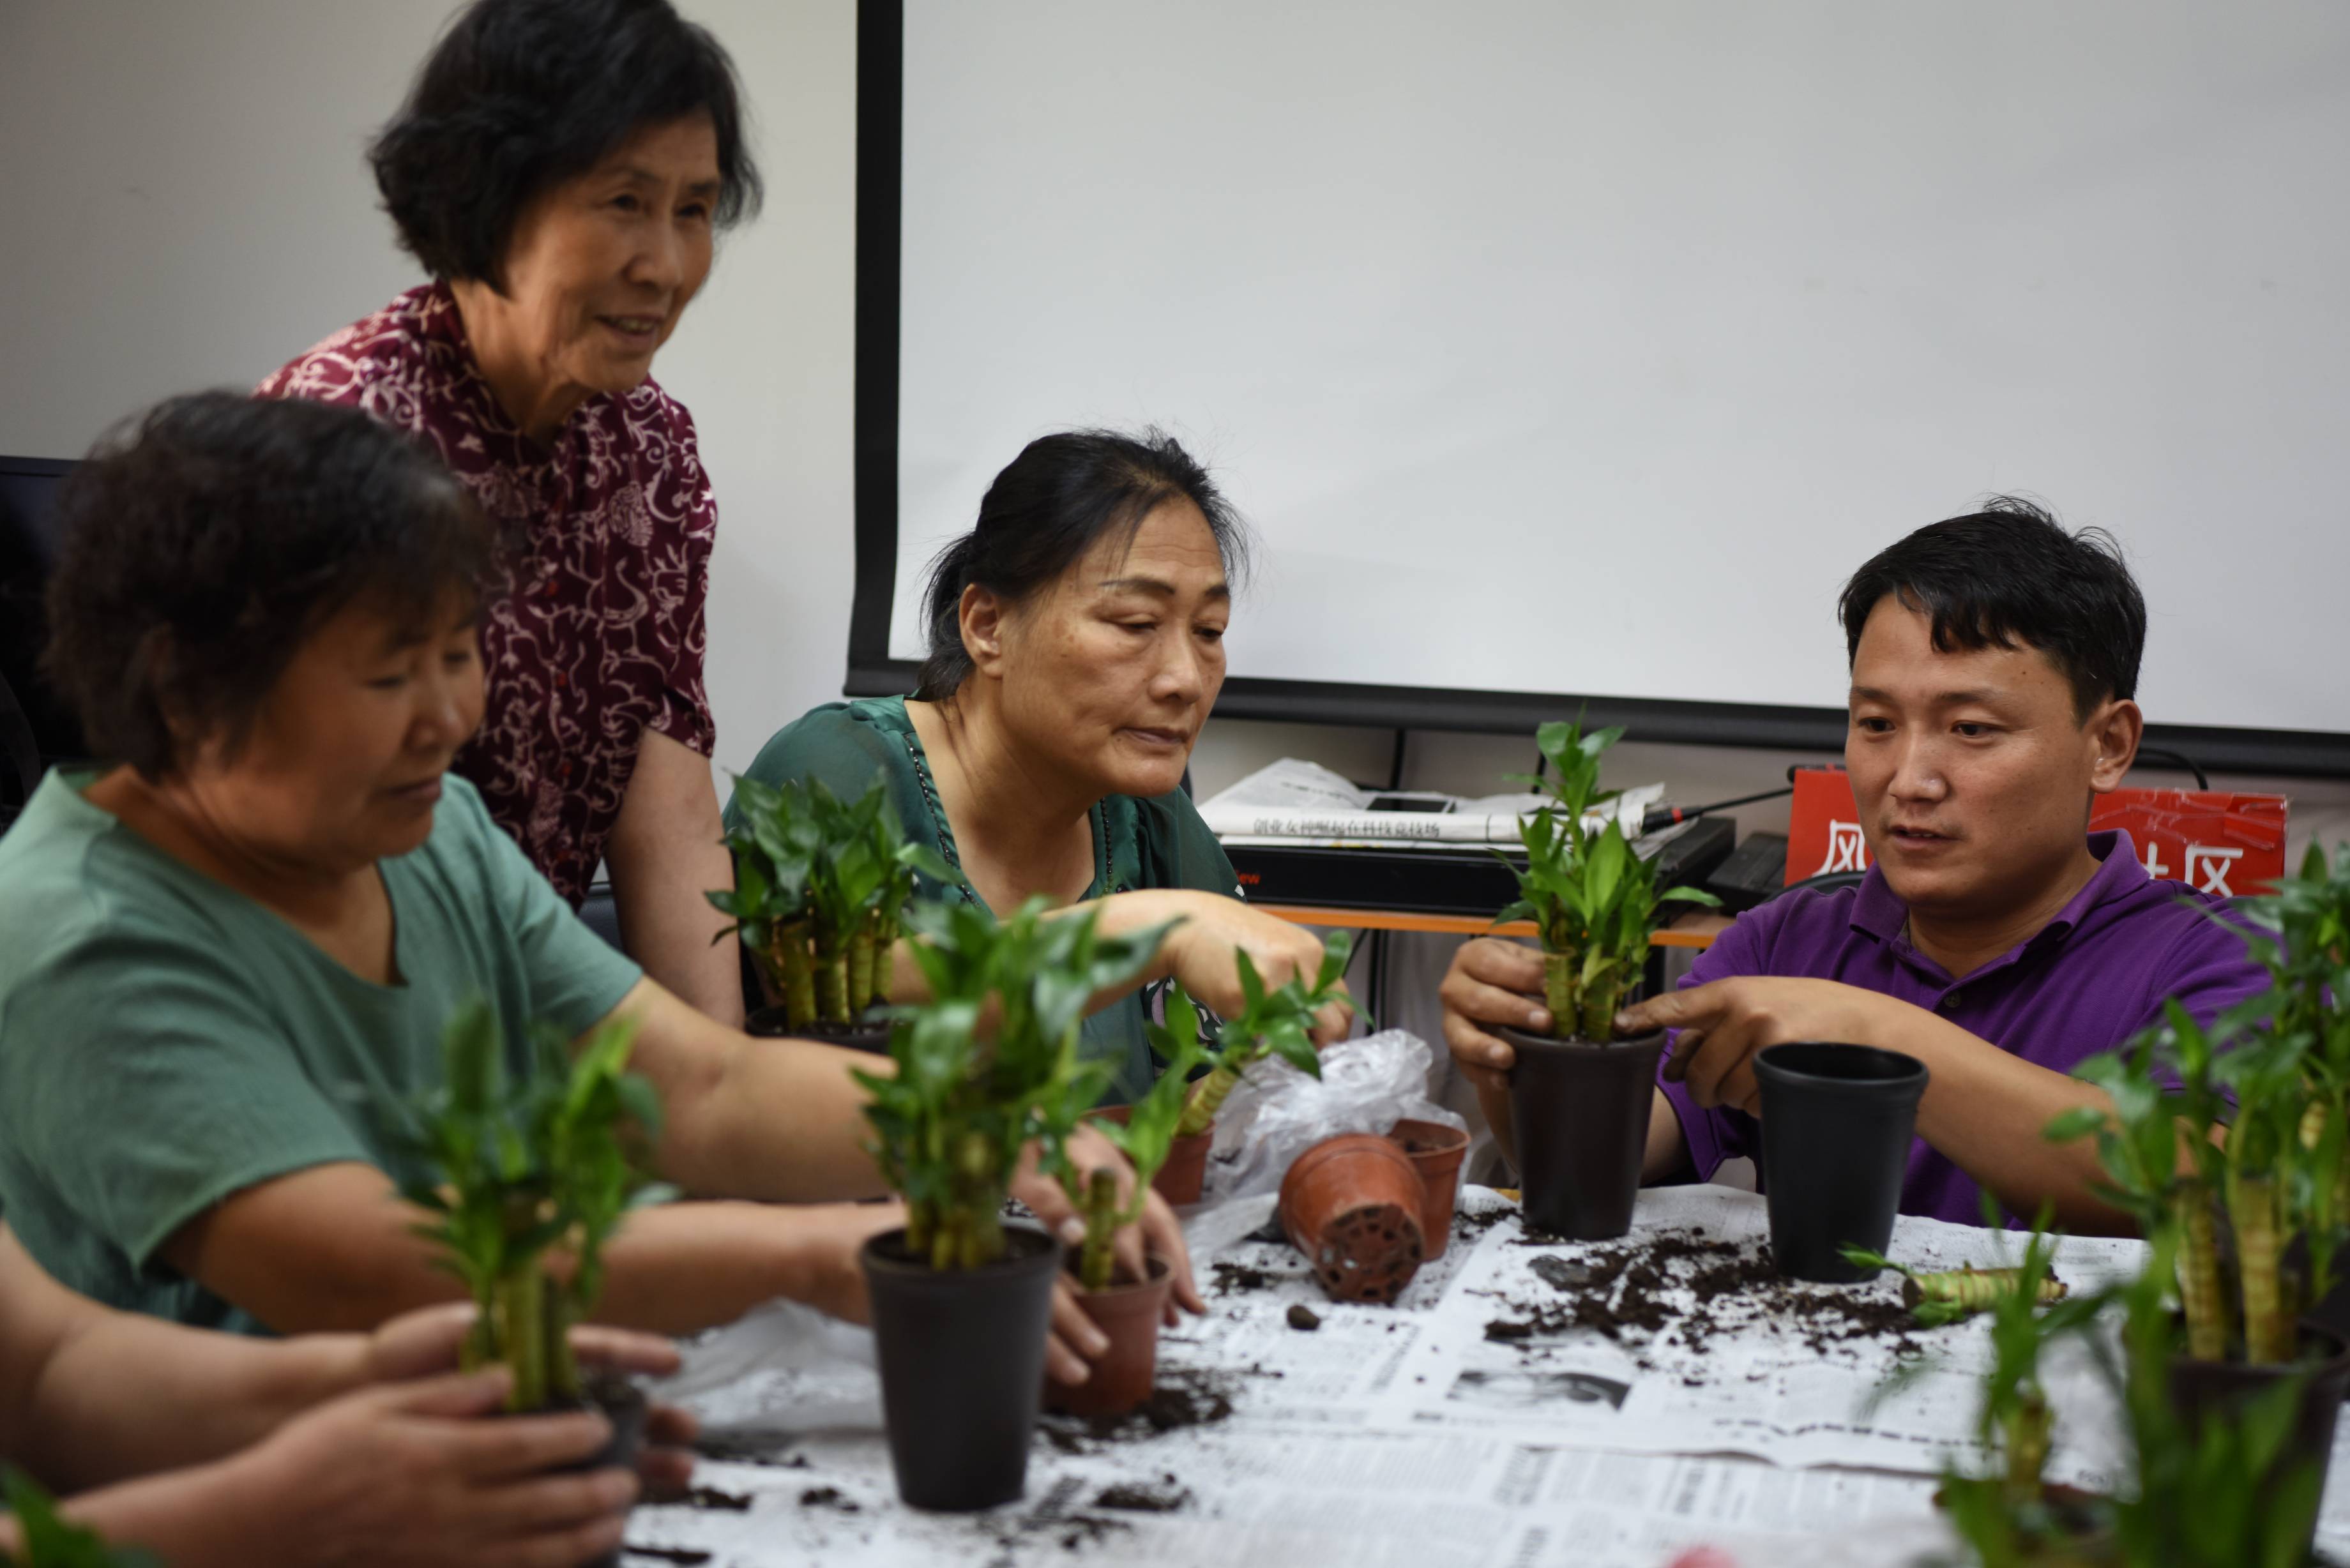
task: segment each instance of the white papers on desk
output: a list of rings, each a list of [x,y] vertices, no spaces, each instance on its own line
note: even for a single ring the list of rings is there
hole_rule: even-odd
[[[696,1481],[743,1501],[736,1511],[645,1505],[630,1520],[632,1542],[713,1553],[712,1568],[884,1568],[940,1563],[1141,1564],[1272,1568],[1326,1563],[1417,1568],[1659,1568],[1699,1541],[1729,1548],[1739,1568],[1884,1568],[1949,1542],[1929,1500],[1944,1457],[1968,1454],[1989,1330],[1981,1320],[1917,1335],[1938,1368],[1874,1409],[1867,1397],[1894,1363],[1892,1346],[1866,1339],[1816,1348],[1786,1323],[1715,1311],[1719,1330],[1696,1348],[1671,1334],[1627,1346],[1584,1331],[1498,1343],[1484,1329],[1530,1295],[1555,1292],[1533,1264],[1592,1250],[1529,1241],[1498,1194],[1467,1187],[1451,1248],[1388,1309],[1326,1302],[1294,1251],[1245,1237],[1268,1210],[1263,1200],[1196,1214],[1187,1231],[1210,1314],[1161,1335],[1161,1380],[1216,1377],[1234,1406],[1229,1419],[1128,1441],[1037,1439],[1024,1501],[973,1518],[918,1514],[897,1502],[886,1446],[870,1416],[811,1420],[808,1355],[772,1350],[774,1365],[691,1399],[732,1459],[705,1462]],[[2065,1361],[2047,1369],[2058,1420],[2051,1478],[2102,1488],[2118,1479],[2121,1457],[2112,1402],[2086,1368]],[[1751,1248],[1768,1231],[1762,1199],[1719,1188],[1683,1187],[1641,1193],[1634,1235],[1691,1231]],[[1923,1268],[2012,1262],[2021,1237],[1905,1216],[1889,1251]],[[2143,1243],[2067,1237],[2057,1247],[2059,1273],[2083,1290],[2141,1265]],[[2331,1551],[2350,1542],[2350,1423],[2344,1426],[2319,1541]],[[1168,1512],[1137,1511],[1101,1501],[1112,1487],[1181,1497]],[[1220,1290],[1218,1261],[1263,1272],[1265,1287]],[[1898,1299],[1891,1276],[1866,1286],[1816,1288]],[[1302,1333],[1286,1320],[1293,1302],[1310,1305],[1319,1327]],[[849,1364],[833,1370],[871,1389],[870,1369]],[[780,1315],[759,1326],[770,1336],[795,1324]]]
[[[1367,803],[1381,791],[1363,790],[1325,766],[1300,759],[1284,758],[1233,784],[1199,806],[1201,818],[1224,844],[1459,847],[1465,845],[1516,845],[1520,819],[1545,803],[1547,796],[1528,793],[1509,793],[1480,797],[1457,797],[1453,810],[1443,812],[1370,811]],[[1586,819],[1595,831],[1614,815],[1628,837],[1638,838],[1645,811],[1662,798],[1666,788],[1660,782],[1629,790]]]

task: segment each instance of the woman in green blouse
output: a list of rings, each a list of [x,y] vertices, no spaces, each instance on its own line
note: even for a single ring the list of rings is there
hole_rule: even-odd
[[[759,753],[747,776],[770,784],[812,777],[851,797],[884,778],[910,836],[933,849],[957,874],[951,886],[924,886],[926,895],[967,898],[1003,914],[1039,893],[1061,903],[1136,889],[1196,889],[1194,918],[1235,922],[1257,943],[1311,946],[1311,937],[1240,904],[1233,868],[1179,784],[1225,674],[1222,638],[1231,610],[1230,577],[1244,558],[1244,529],[1203,468],[1170,437],[1090,431],[1054,434],[1031,442],[989,487],[974,526],[932,563],[925,600],[930,650],[914,696],[823,704],[778,732]],[[1153,1079],[1139,994],[1093,1015],[1084,1029],[1087,1050],[1117,1062],[1116,1098],[1135,1096]]]

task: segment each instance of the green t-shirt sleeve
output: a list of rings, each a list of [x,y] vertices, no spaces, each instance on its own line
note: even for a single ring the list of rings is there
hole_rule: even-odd
[[[1145,888],[1181,888],[1232,897],[1242,897],[1238,877],[1220,843],[1200,815],[1191,799],[1178,790],[1163,796],[1136,800]]]
[[[118,924],[65,948],[12,990],[0,1027],[11,1043],[0,1055],[0,1145],[6,1145],[10,1219],[37,1253],[87,1250],[71,1228],[97,1236],[140,1270],[167,1240],[206,1209],[242,1189],[317,1164],[374,1158],[343,1106],[308,1077],[299,1053],[228,955],[201,939]]]
[[[465,813],[453,847],[474,863],[491,904],[503,913],[525,971],[531,1021],[552,1022],[572,1036],[583,1033],[612,1011],[642,977],[641,967],[605,941],[583,921],[505,833],[498,828],[470,787],[443,804]]]

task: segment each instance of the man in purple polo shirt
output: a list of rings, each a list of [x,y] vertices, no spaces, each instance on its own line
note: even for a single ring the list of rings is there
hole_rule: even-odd
[[[2129,1221],[2090,1190],[2098,1172],[2087,1142],[2052,1146],[2040,1134],[2050,1118],[2076,1105],[2108,1103],[2069,1070],[2158,1020],[2167,996],[2203,1021],[2263,986],[2240,937],[2204,912],[2219,903],[2147,874],[2126,834],[2085,832],[2093,795],[2118,787],[2135,757],[2144,721],[2133,699],[2147,622],[2142,597],[2110,540],[2094,531],[2070,536],[2036,507],[2002,500],[1987,511],[1923,527],[1860,568],[1839,604],[1852,671],[1846,761],[1874,865],[1857,888],[1783,895],[1741,917],[1695,964],[1681,989],[1618,1013],[1618,1033],[1678,1031],[1651,1112],[1645,1180],[1709,1179],[1724,1158],[1758,1152],[1753,1053],[1783,1041],[1833,1041],[1878,1045],[1918,1057],[1930,1070],[1903,1192],[1902,1211],[1975,1223],[1982,1189],[2021,1215],[2053,1202],[2058,1222],[2074,1231],[2126,1230]],[[1482,938],[1463,945],[1443,983],[1446,1038],[1507,1150],[1509,1048],[1481,1025],[1548,1030],[1538,954],[1514,943]]]

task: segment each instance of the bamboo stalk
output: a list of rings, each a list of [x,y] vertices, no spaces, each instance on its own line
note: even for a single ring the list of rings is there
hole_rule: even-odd
[[[2199,1179],[2182,1182],[2179,1191],[2182,1244],[2177,1267],[2182,1306],[2187,1322],[2189,1355],[2197,1360],[2225,1360],[2229,1335],[2227,1303],[2220,1284],[2216,1231],[2208,1188]]]
[[[2230,1210],[2236,1235],[2247,1362],[2281,1366],[2293,1359],[2295,1337],[2290,1315],[2284,1311],[2280,1276],[2281,1261],[2276,1187],[2270,1178],[2241,1176],[2231,1182]]]
[[[812,967],[803,927],[777,925],[769,949],[790,1027],[802,1030],[816,1021],[817,1014]]]
[[[2041,1493],[2044,1469],[2053,1442],[2054,1411],[2037,1388],[2027,1388],[2020,1394],[2019,1407],[2006,1424],[2004,1435],[2006,1482],[2012,1499],[2019,1502],[2037,1501]]]
[[[508,1273],[496,1289],[506,1359],[513,1379],[507,1401],[508,1411],[525,1413],[545,1409],[547,1402],[545,1278],[535,1259]]]
[[[847,1001],[850,1019],[860,1017],[874,1002],[876,986],[876,929],[879,917],[868,917],[851,936],[848,950]]]
[[[1192,1085],[1187,1093],[1184,1110],[1178,1123],[1176,1137],[1195,1136],[1207,1131],[1222,1105],[1237,1085],[1240,1075],[1230,1067],[1220,1064]]]
[[[1571,1035],[1582,1019],[1576,983],[1578,979],[1574,954],[1559,951],[1545,951],[1544,958],[1545,1001],[1552,1016],[1554,1033],[1563,1030]]]
[[[1102,1291],[1111,1284],[1114,1263],[1112,1241],[1115,1227],[1118,1194],[1116,1176],[1111,1170],[1097,1168],[1091,1173],[1087,1189],[1085,1213],[1086,1234],[1081,1256],[1080,1282],[1087,1291]]]
[[[819,952],[815,964],[814,981],[817,1017],[824,1022],[845,1024],[849,1021],[848,992],[848,954],[844,951]]]
[[[1903,1290],[1905,1305],[1913,1309],[1927,1302],[1950,1303],[1972,1313],[1988,1309],[2003,1297],[2013,1294],[2021,1286],[2021,1268],[1976,1269],[1970,1266],[1959,1271],[1905,1276]],[[2044,1276],[2038,1281],[2035,1300],[2044,1303],[2061,1301],[2069,1293],[2069,1287],[2059,1280]]]
[[[1601,1043],[1610,1041],[1614,1032],[1614,1019],[1619,992],[1616,986],[1604,981],[1587,986],[1584,993],[1580,1032],[1586,1040]]]
[[[548,1287],[543,1291],[545,1304],[545,1343],[546,1354],[548,1391],[553,1399],[584,1403],[585,1394],[577,1363],[569,1343],[569,1310],[563,1291]]]

